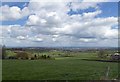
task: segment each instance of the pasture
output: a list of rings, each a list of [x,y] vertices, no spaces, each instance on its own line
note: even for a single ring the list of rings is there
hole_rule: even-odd
[[[2,79],[5,80],[100,80],[104,78],[106,74],[107,70],[107,66],[108,67],[110,68],[108,76],[108,79],[112,79],[110,80],[117,79],[118,77],[118,63],[114,62],[109,62],[91,61],[84,60],[82,59],[96,58],[96,53],[85,53],[81,52],[83,53],[78,52],[80,53],[71,53],[76,55],[72,57],[53,56],[56,58],[53,60],[46,59],[34,60],[3,60],[2,63],[3,64],[2,67]],[[57,51],[56,53],[58,53]]]

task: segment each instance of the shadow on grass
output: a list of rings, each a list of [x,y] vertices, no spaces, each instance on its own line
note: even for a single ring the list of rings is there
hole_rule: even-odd
[[[120,60],[106,60],[94,59],[83,59],[81,60],[92,61],[105,62],[110,62],[119,63],[120,61]]]

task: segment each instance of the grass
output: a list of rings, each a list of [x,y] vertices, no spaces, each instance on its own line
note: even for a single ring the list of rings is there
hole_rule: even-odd
[[[7,57],[8,56],[15,56],[17,54],[13,52],[14,51],[6,50]]]
[[[0,81],[2,81],[2,60],[0,58]]]
[[[97,59],[97,54],[92,52],[71,52],[69,53],[73,56],[71,57],[65,57],[57,55],[59,54],[59,53],[64,55],[65,54],[64,52],[56,51],[52,51],[50,52],[44,52],[38,53],[40,52],[34,52],[33,54],[43,55],[43,54],[47,55],[51,55],[56,58],[54,59],[56,60],[43,60],[45,59],[37,60],[3,60],[2,63],[2,79],[5,80],[99,80],[103,77],[105,76],[106,70],[108,66],[110,67],[109,78],[110,79],[116,79],[118,76],[118,63],[112,62],[108,62],[92,61],[82,60],[85,59]],[[12,51],[7,51],[8,56],[12,56],[15,55]]]
[[[82,54],[78,56],[74,57],[58,57],[54,60],[3,60],[3,71],[2,75],[3,80],[99,80],[105,75],[105,71],[108,66],[110,67],[109,79],[113,79],[117,78],[118,74],[118,64],[116,63],[105,62],[91,61],[86,61],[81,59],[84,58],[90,58],[94,56],[95,54],[88,55],[88,53],[84,53],[84,55]]]

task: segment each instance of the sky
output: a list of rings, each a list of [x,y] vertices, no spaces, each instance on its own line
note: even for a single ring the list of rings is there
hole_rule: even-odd
[[[61,0],[62,1],[56,2],[58,1],[53,2],[47,1],[40,1],[28,0],[25,2],[7,2],[9,1],[3,2],[0,6],[0,24],[1,22],[0,29],[0,43],[1,45],[5,45],[11,47],[117,47],[118,45],[118,5],[117,0],[113,2],[111,1],[113,0],[107,0],[104,2],[105,0],[98,0],[94,2],[94,0],[91,0],[91,2],[88,2],[88,0],[75,1],[69,0],[65,2]]]

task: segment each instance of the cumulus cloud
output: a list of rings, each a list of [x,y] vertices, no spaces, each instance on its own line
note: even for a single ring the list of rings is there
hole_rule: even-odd
[[[17,36],[16,38],[20,40],[25,40],[25,37],[23,36]]]
[[[80,42],[94,42],[99,41],[95,38],[96,39],[86,38],[80,38],[80,40],[79,38]]]
[[[1,21],[12,20],[17,20],[22,18],[28,15],[29,13],[29,9],[26,7],[25,7],[22,9],[18,8],[20,7],[14,6],[10,7],[7,5],[2,6],[0,8],[1,12],[0,15],[0,19]]]
[[[97,9],[98,8],[97,3],[93,2],[95,3],[91,2],[86,2],[82,1],[84,2],[75,2],[71,3],[71,9],[75,11],[78,10],[82,10],[90,8],[94,8]]]
[[[98,15],[102,14],[102,10],[99,9],[99,6],[97,2],[96,3],[92,3],[92,6],[90,3],[86,3],[87,0],[83,0],[85,1],[78,3],[74,2],[69,5],[70,3],[62,2],[59,3],[55,2],[30,2],[28,6],[22,9],[21,9],[17,7],[13,7],[5,6],[6,9],[2,12],[7,13],[4,15],[3,16],[3,20],[10,20],[8,19],[14,20],[19,19],[29,14],[28,19],[26,22],[27,23],[23,26],[19,25],[12,25],[0,27],[1,28],[3,28],[3,37],[7,38],[13,38],[18,43],[25,41],[29,41],[27,42],[37,46],[40,42],[42,46],[46,45],[53,46],[51,45],[58,46],[73,46],[80,45],[85,46],[83,45],[87,44],[90,46],[95,45],[96,42],[99,45],[103,45],[104,44],[108,45],[107,40],[109,43],[113,43],[114,39],[117,43],[118,36],[118,32],[117,29],[113,29],[112,27],[116,25],[117,25],[117,17],[108,17],[100,18]],[[71,11],[69,10],[72,9],[76,11],[80,9],[81,10],[90,9],[88,8],[93,8],[96,10],[92,12],[84,12],[80,14],[76,14],[70,15],[67,13]],[[9,12],[10,12],[10,15],[8,17],[7,14]],[[12,8],[12,12],[11,10]]]
[[[43,41],[43,39],[39,37],[38,37],[34,36],[36,37],[31,37],[28,39],[34,42],[39,42]]]

